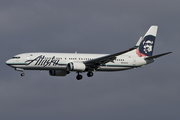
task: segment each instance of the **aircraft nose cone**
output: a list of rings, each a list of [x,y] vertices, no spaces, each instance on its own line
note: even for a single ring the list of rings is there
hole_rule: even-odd
[[[10,65],[11,61],[11,59],[10,59],[6,61],[6,65]]]

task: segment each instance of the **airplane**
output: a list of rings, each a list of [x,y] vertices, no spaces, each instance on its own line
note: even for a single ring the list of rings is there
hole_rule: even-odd
[[[131,69],[144,66],[146,65],[154,62],[156,58],[172,53],[173,52],[167,52],[162,54],[154,55],[153,57],[153,52],[158,26],[153,25],[155,26],[151,26],[144,36],[140,38],[135,46],[131,48],[121,52],[119,52],[112,54],[85,54],[74,52],[76,53],[49,53],[43,52],[25,53],[16,55],[10,59],[6,61],[7,65],[13,68],[17,71],[22,71],[21,76],[24,76],[24,70],[48,70],[50,75],[53,76],[65,76],[71,72],[75,72],[77,73],[76,80],[80,80],[84,77],[81,75],[83,72],[87,72],[87,77],[92,77],[94,73],[92,72],[97,71],[119,71]]]

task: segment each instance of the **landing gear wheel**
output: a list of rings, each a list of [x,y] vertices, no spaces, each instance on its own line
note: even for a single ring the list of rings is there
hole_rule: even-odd
[[[77,80],[81,80],[83,77],[83,76],[78,74],[76,77]]]
[[[93,76],[93,72],[88,72],[87,75],[88,77],[92,77]]]
[[[22,73],[21,72],[21,76],[24,76],[26,74]]]

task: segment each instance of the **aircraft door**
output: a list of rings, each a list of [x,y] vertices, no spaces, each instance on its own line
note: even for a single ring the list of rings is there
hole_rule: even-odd
[[[29,60],[31,59],[32,54],[26,54],[26,59]]]
[[[136,58],[133,58],[133,65],[136,65]]]

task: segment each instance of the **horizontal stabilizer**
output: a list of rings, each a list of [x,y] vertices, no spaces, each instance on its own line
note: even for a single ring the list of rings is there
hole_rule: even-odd
[[[145,60],[155,59],[162,56],[172,53],[173,52],[169,52],[165,53],[153,56],[147,57],[146,56]]]

